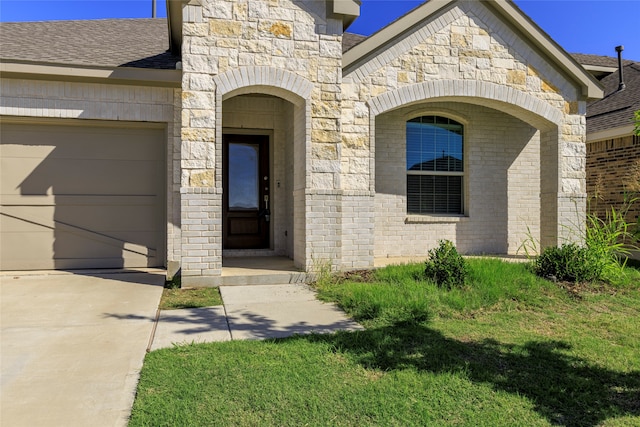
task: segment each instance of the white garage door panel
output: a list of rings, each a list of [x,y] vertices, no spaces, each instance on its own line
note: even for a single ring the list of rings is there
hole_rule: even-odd
[[[70,198],[77,203],[69,203],[69,198],[59,197],[52,197],[48,199],[55,199],[56,204],[46,205],[42,204],[22,205],[13,206],[8,204],[3,204],[2,213],[6,216],[21,218],[27,223],[36,223],[48,227],[54,227],[56,223],[70,225],[84,230],[103,231],[155,231],[157,227],[149,218],[155,216],[157,203],[151,204],[140,204],[137,199],[150,199],[155,201],[155,198],[143,197],[100,197],[90,196],[92,202],[99,198],[101,203],[83,203],[83,198],[79,197]]]
[[[148,266],[148,260],[159,257],[157,251],[145,246],[103,236],[90,236],[68,231],[63,227],[59,227],[56,231],[41,231],[36,228],[25,233],[3,233],[0,254],[11,262],[6,269],[11,270],[17,269],[21,270],[99,268],[130,268]],[[157,233],[127,233],[127,240],[146,241],[157,239]],[[13,267],[11,263],[19,262],[19,267]],[[20,248],[29,248],[26,251]],[[53,250],[55,257],[51,256]]]
[[[164,171],[163,148],[164,132],[160,129],[153,129],[42,125],[3,124],[0,136],[0,192],[2,214],[0,218],[0,267],[4,270],[25,269],[124,268],[161,266],[164,262]]]
[[[72,159],[49,157],[43,159],[6,157],[6,150],[2,150],[3,159],[1,163],[2,173],[8,179],[0,184],[4,194],[37,195],[55,194],[60,195],[98,195],[142,195],[153,194],[157,188],[157,184],[151,177],[161,178],[161,172],[158,168],[159,161],[145,160],[123,160],[109,159],[105,160],[83,159]],[[91,177],[91,192],[87,193],[87,177]],[[25,176],[26,170],[31,172]]]
[[[134,128],[124,128],[76,126],[56,126],[12,124],[3,123],[2,136],[13,141],[19,140],[21,146],[9,146],[3,147],[3,152],[12,157],[36,157],[41,158],[48,155],[59,158],[84,159],[110,159],[121,160],[142,159],[163,160],[163,151],[155,151],[158,146],[158,135],[162,134],[163,130]],[[86,150],[87,145],[91,145],[91,151]],[[65,144],[54,144],[62,140]],[[130,144],[135,139],[135,145]],[[25,150],[25,146],[30,148]]]

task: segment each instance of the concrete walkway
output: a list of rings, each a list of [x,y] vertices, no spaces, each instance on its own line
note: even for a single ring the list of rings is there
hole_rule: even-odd
[[[224,306],[203,308],[161,311],[156,329],[151,350],[170,347],[177,344],[227,341],[231,340],[280,338],[296,334],[329,333],[341,330],[360,330],[361,326],[349,318],[340,310],[332,304],[323,303],[316,299],[315,292],[305,285],[284,284],[284,285],[238,286],[220,286]]]

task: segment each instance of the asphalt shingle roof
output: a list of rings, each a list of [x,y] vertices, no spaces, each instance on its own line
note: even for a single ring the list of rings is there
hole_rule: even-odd
[[[570,55],[572,55],[577,62],[584,66],[590,65],[593,66],[598,66],[612,68],[618,68],[618,61],[617,57],[604,56],[598,55],[586,54],[574,53]],[[633,63],[633,61],[627,60],[623,60],[623,64]]]
[[[342,44],[343,54],[361,42],[368,38],[367,36],[350,33],[347,32],[343,34]]]
[[[180,59],[168,53],[168,29],[166,19],[106,19],[100,20],[55,21],[6,23],[0,23],[0,59],[4,61],[33,62],[65,65],[105,67],[116,67],[123,66],[141,68],[173,69]]]
[[[631,61],[625,61],[626,65],[623,66],[623,72],[624,82],[626,87],[622,90],[618,90],[619,84],[619,73],[615,72],[602,79],[601,82],[605,89],[605,96],[601,99],[590,102],[587,106],[587,133],[597,132],[603,130],[632,125],[634,116],[634,111],[640,110],[640,63]]]

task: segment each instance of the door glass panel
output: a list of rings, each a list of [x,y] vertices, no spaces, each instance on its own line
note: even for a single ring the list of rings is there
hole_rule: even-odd
[[[258,189],[259,179],[259,146],[251,144],[229,143],[228,147],[229,163],[228,191],[229,209],[259,209],[259,193]]]

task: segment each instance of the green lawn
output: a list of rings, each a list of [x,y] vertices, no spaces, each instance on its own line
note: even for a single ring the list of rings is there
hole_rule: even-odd
[[[222,299],[218,288],[164,288],[162,296],[159,305],[159,309],[164,310],[217,306],[222,305]]]
[[[387,268],[371,273],[352,274],[318,286],[322,299],[336,301],[367,328],[363,331],[265,341],[243,341],[185,346],[151,352],[145,359],[130,426],[450,426],[640,426],[640,272],[628,268],[626,284],[618,286],[587,285],[576,287],[544,281],[531,274],[525,265],[489,260],[471,260],[471,277],[465,289],[446,291],[420,279],[421,264]]]

